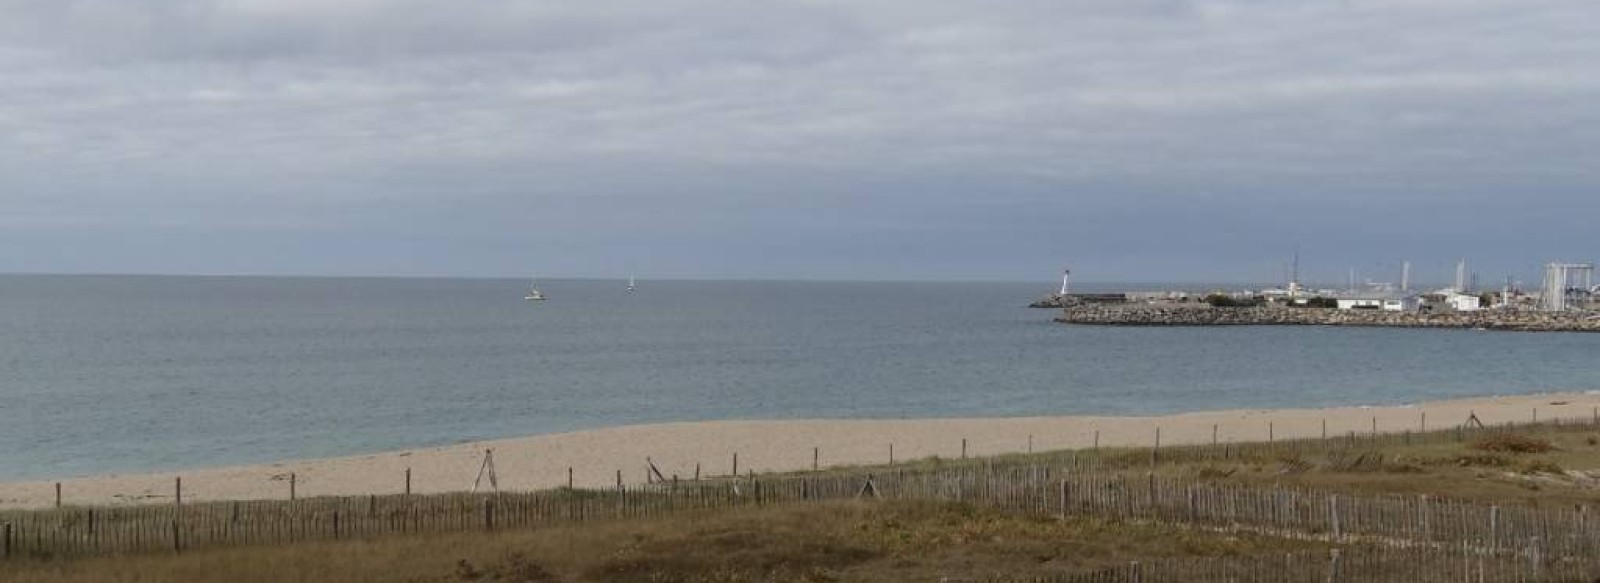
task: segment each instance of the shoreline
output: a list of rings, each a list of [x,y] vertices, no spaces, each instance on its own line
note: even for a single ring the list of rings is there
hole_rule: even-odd
[[[1151,446],[1159,427],[1162,446],[1211,443],[1214,427],[1219,442],[1236,442],[1319,437],[1325,421],[1329,436],[1353,433],[1413,431],[1454,427],[1474,413],[1485,423],[1590,417],[1600,410],[1600,393],[1559,392],[1430,401],[1403,405],[1343,406],[1315,409],[1243,409],[1190,412],[1150,416],[1075,416],[848,420],[781,420],[677,422],[604,428],[339,457],[184,470],[0,483],[0,510],[47,508],[55,504],[55,484],[61,483],[63,505],[171,504],[176,480],[181,477],[184,502],[289,498],[290,476],[294,475],[296,497],[403,493],[409,467],[412,493],[423,494],[470,490],[487,449],[493,449],[499,486],[507,490],[549,489],[567,485],[569,467],[575,487],[615,486],[619,470],[625,483],[645,483],[648,458],[668,477],[718,476],[730,474],[737,453],[739,473],[807,470],[816,458],[820,467],[881,464],[896,461],[961,456],[964,442],[968,457],[1055,450],[1106,447]]]

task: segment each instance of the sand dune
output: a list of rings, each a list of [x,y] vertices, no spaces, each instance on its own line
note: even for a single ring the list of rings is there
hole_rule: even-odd
[[[610,428],[336,458],[284,461],[279,463],[132,475],[112,475],[61,480],[65,505],[116,505],[172,502],[175,477],[182,476],[184,501],[288,498],[290,473],[295,475],[298,497],[401,493],[410,467],[413,493],[432,493],[470,489],[486,449],[493,449],[500,488],[519,490],[565,486],[570,468],[577,486],[613,485],[619,470],[627,483],[645,482],[648,457],[668,476],[693,477],[697,463],[703,475],[727,475],[737,452],[740,473],[810,469],[816,447],[823,466],[890,462],[891,443],[895,460],[959,456],[965,438],[969,457],[1028,451],[1030,436],[1034,450],[1092,447],[1097,432],[1101,446],[1151,445],[1159,426],[1162,445],[1210,443],[1215,424],[1220,441],[1266,441],[1269,431],[1278,439],[1322,435],[1324,421],[1329,435],[1373,431],[1402,431],[1426,428],[1452,427],[1463,422],[1473,410],[1485,423],[1557,418],[1590,418],[1600,406],[1600,394],[1558,393],[1440,401],[1401,406],[1197,412],[1153,417],[1072,416],[962,419],[727,421],[658,424]],[[36,508],[54,505],[54,480],[0,484],[0,508]]]

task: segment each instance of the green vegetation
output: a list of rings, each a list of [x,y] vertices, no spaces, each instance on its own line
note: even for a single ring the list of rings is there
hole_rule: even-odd
[[[1001,573],[1011,576],[1039,576],[1119,565],[1134,559],[1275,554],[1319,548],[1317,544],[1246,535],[1217,536],[1185,529],[1094,520],[1017,517],[958,503],[907,502],[842,502],[692,513],[679,516],[487,534],[476,533],[230,549],[174,555],[115,557],[66,562],[0,563],[0,579],[12,583],[100,581],[153,583],[219,580],[237,583],[292,581],[414,581],[421,582],[504,581],[857,581],[978,579]]]
[[[746,581],[846,581],[1022,578],[1093,571],[1166,557],[1279,557],[1302,551],[1323,552],[1329,544],[1282,537],[1275,531],[1156,524],[1143,517],[1115,520],[1074,516],[1062,521],[1047,512],[1023,516],[965,503],[925,501],[847,500],[692,510],[648,518],[604,519],[577,525],[518,527],[450,534],[403,534],[364,539],[296,543],[85,559],[39,559],[0,561],[0,581],[323,581]],[[1212,446],[1106,449],[1090,452],[1052,452],[960,460],[931,458],[888,466],[826,469],[820,475],[859,475],[986,467],[998,470],[1050,467],[1108,478],[1106,483],[1141,484],[1144,476],[1179,478],[1252,489],[1281,487],[1358,495],[1425,495],[1436,500],[1460,500],[1488,506],[1570,509],[1595,502],[1589,471],[1600,467],[1600,436],[1595,425],[1547,424],[1504,428]]]
[[[1224,294],[1218,293],[1214,293],[1204,297],[1204,302],[1214,307],[1225,307],[1229,308],[1244,307],[1256,307],[1264,304],[1264,300],[1260,297],[1242,298],[1238,298]]]

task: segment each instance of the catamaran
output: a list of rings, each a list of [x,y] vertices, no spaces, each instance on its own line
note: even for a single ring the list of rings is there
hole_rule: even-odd
[[[546,299],[546,296],[537,288],[536,281],[536,276],[530,280],[530,288],[524,299],[530,301],[541,301]]]

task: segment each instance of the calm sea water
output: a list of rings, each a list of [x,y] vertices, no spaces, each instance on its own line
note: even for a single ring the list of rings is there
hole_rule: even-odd
[[[505,280],[0,276],[0,480],[165,469],[356,453],[643,422],[765,418],[871,418],[1161,412],[1222,408],[1394,403],[1446,397],[1600,387],[1600,335],[1498,333],[1388,329],[1258,328],[1096,328],[1053,324],[1054,311],[1019,307],[1050,289],[1047,284],[966,284],[641,281],[640,291],[629,295],[620,281],[542,281],[549,302],[524,302],[525,282]]]

